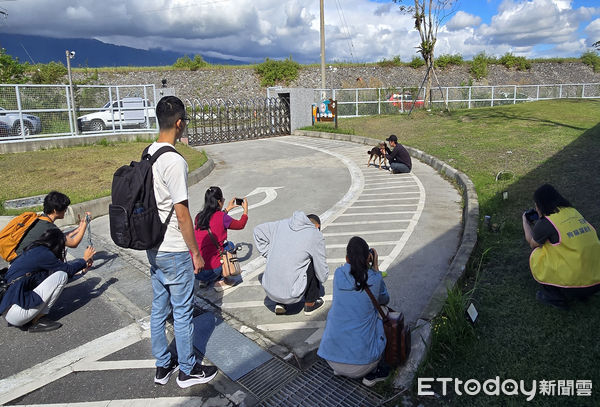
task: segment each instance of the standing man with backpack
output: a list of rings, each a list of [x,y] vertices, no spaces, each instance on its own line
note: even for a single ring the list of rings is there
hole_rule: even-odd
[[[156,115],[160,129],[158,140],[149,147],[148,154],[155,154],[161,147],[170,146],[174,151],[161,154],[152,166],[154,185],[154,193],[161,221],[165,222],[169,219],[164,238],[159,246],[146,251],[150,266],[153,295],[151,322],[152,350],[157,366],[154,382],[163,385],[167,383],[171,375],[179,370],[177,384],[183,388],[210,381],[217,373],[217,368],[213,366],[206,366],[196,362],[193,344],[193,308],[192,304],[194,281],[194,277],[204,265],[194,234],[193,224],[188,205],[187,179],[188,167],[185,159],[174,150],[175,142],[182,137],[188,122],[184,105],[178,97],[166,96],[159,101],[156,107]],[[169,343],[165,331],[165,323],[172,310],[177,354],[177,361],[168,350]]]

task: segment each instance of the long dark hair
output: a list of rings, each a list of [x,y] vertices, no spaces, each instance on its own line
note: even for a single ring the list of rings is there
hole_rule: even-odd
[[[572,207],[571,203],[566,199],[550,184],[544,184],[537,189],[534,193],[534,200],[540,211],[545,216],[559,212],[559,207]]]
[[[56,228],[51,228],[43,233],[40,237],[25,248],[24,251],[31,249],[38,246],[44,246],[48,248],[59,260],[64,261],[65,259],[65,249],[66,239],[64,233],[60,229]]]
[[[355,289],[358,291],[364,290],[367,285],[369,264],[368,266],[369,251],[369,247],[366,241],[358,236],[354,236],[349,240],[347,247],[346,255],[351,268],[350,274],[355,278]]]
[[[195,228],[199,230],[207,230],[209,227],[209,223],[211,218],[214,213],[220,210],[220,206],[219,201],[223,201],[223,196],[222,192],[220,188],[216,186],[211,186],[205,193],[205,197],[204,206],[202,210],[196,215],[195,222]]]

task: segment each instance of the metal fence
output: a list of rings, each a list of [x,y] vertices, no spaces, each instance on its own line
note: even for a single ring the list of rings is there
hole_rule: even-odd
[[[519,103],[531,101],[567,98],[600,98],[600,83],[580,84],[521,85],[442,87],[442,92],[437,88],[432,88],[432,94],[433,108],[444,108],[447,102],[449,109],[457,109],[494,106]],[[424,89],[420,93],[416,87],[386,88],[327,89],[315,89],[313,102],[317,103],[324,99],[330,98],[337,100],[338,112],[338,117],[354,117],[370,115],[403,113],[409,111],[413,103],[416,108],[423,107]]]
[[[186,99],[185,104],[191,120],[188,130],[188,141],[190,145],[208,144],[244,140],[290,134],[290,109],[289,104],[286,100],[279,98],[264,98],[266,99],[230,100],[210,100]]]
[[[55,138],[120,133],[157,131],[154,107],[156,103],[155,85],[102,86],[86,85],[78,85],[73,88],[75,107],[71,103],[68,85],[0,85],[0,142],[5,142],[41,138]]]

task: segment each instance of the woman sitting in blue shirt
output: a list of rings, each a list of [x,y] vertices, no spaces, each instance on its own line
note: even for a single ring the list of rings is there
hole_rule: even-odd
[[[65,263],[65,236],[61,230],[56,228],[45,231],[40,238],[27,247],[23,253],[14,260],[6,274],[6,281],[11,284],[0,302],[0,313],[6,312],[5,319],[12,326],[22,327],[31,321],[28,331],[33,332],[48,332],[59,328],[63,325],[46,317],[49,311],[61,293],[68,279],[81,270],[91,266],[95,250],[89,246],[84,253],[83,259],[78,259]]]
[[[334,273],[332,306],[328,314],[325,330],[317,354],[327,361],[336,374],[352,378],[364,377],[363,384],[371,386],[387,377],[390,368],[380,362],[386,343],[382,320],[378,317],[378,313],[365,289],[367,285],[381,306],[389,303],[389,296],[381,274],[378,269],[378,254],[361,238],[356,236],[351,238],[347,246],[346,263],[338,268]]]

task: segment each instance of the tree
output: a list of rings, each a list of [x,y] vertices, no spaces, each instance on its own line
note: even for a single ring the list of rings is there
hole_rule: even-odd
[[[424,104],[431,106],[432,75],[441,89],[434,67],[435,58],[434,53],[438,30],[442,22],[456,11],[456,5],[459,0],[414,0],[414,6],[406,6],[401,4],[405,0],[393,0],[395,3],[400,4],[400,10],[406,13],[411,13],[415,22],[415,28],[419,33],[421,42],[417,48],[423,59],[427,68],[425,77],[423,81],[426,85]]]
[[[25,66],[19,63],[18,59],[14,59],[11,55],[7,54],[5,49],[0,48],[0,83],[23,83],[25,80],[24,76],[25,70]]]
[[[600,41],[596,41],[598,42],[595,42],[592,46],[596,48],[598,50],[600,50]]]

